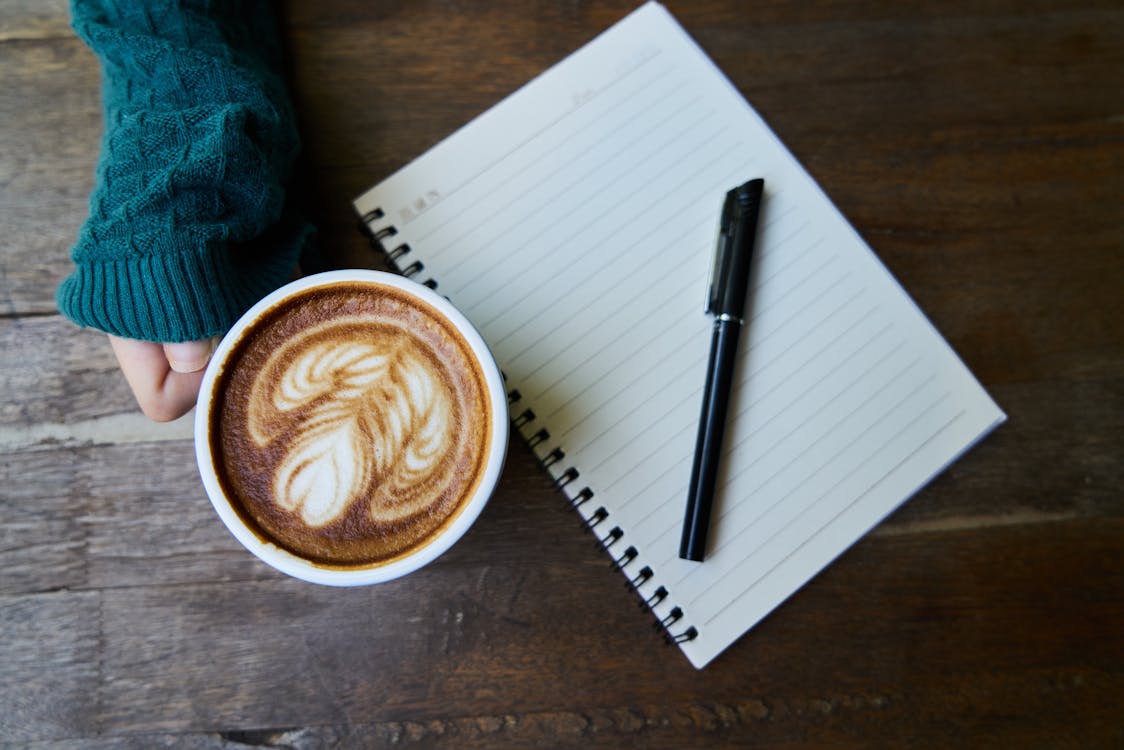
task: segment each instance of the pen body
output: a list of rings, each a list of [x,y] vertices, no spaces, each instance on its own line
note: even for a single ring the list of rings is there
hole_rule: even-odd
[[[686,532],[681,539],[680,558],[694,561],[703,561],[713,498],[715,493],[734,372],[734,366],[741,325],[737,320],[717,319],[714,325],[692,472],[689,484],[685,524]]]
[[[713,498],[715,494],[736,359],[737,346],[749,287],[751,263],[764,180],[757,178],[727,192],[720,221],[720,228],[707,301],[707,312],[716,315],[693,465],[679,555],[683,559],[701,562],[704,558]]]

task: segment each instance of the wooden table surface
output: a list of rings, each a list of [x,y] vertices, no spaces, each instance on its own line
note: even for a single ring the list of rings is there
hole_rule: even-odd
[[[1010,420],[701,672],[664,643],[524,445],[514,443],[498,494],[471,532],[437,563],[405,580],[353,591],[316,587],[277,575],[244,552],[216,519],[197,479],[188,422],[152,425],[139,416],[102,335],[77,329],[58,315],[53,298],[86,207],[101,132],[98,66],[69,28],[65,0],[8,0],[0,5],[0,394],[0,745],[42,748],[599,747],[1124,748],[1124,88],[1124,7],[1118,1],[945,0],[917,3],[670,0],[667,5],[827,191],[1008,414]],[[288,3],[283,21],[306,149],[302,184],[334,266],[385,267],[356,230],[351,199],[623,16],[635,2],[307,1]]]

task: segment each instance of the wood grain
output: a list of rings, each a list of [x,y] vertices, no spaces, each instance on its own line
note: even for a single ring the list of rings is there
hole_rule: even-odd
[[[668,7],[808,168],[1011,418],[701,673],[665,644],[525,446],[512,445],[499,491],[469,535],[433,565],[401,581],[355,591],[308,586],[276,574],[243,551],[215,517],[197,478],[189,422],[155,427],[139,416],[102,334],[78,329],[55,312],[54,288],[70,269],[68,251],[84,218],[101,131],[98,70],[91,54],[70,31],[65,1],[14,0],[0,5],[0,243],[0,745],[33,748],[306,748],[707,747],[1114,748],[1124,746],[1124,495],[1124,86],[1124,8],[1114,1],[882,3],[702,0]],[[357,231],[350,200],[625,15],[635,2],[289,0],[280,15],[305,148],[295,189],[317,224],[326,266],[389,267]]]

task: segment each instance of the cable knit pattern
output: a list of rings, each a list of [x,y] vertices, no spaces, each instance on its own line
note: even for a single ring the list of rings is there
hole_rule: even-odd
[[[167,342],[201,339],[222,333],[253,303],[288,280],[312,230],[287,203],[286,188],[299,147],[294,118],[280,71],[280,48],[269,1],[217,2],[202,0],[71,0],[73,27],[99,58],[103,71],[104,131],[88,218],[71,253],[77,268],[58,288],[59,309],[76,323],[125,337]]]

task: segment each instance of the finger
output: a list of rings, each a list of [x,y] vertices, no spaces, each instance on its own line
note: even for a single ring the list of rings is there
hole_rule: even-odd
[[[115,337],[111,335],[109,339],[122,371],[142,411],[154,421],[164,422],[173,420],[187,413],[195,403],[204,372],[180,373],[171,369],[162,344]]]
[[[205,368],[210,359],[215,347],[216,339],[176,343],[163,343],[163,351],[168,363],[173,371],[180,373],[193,373]]]

